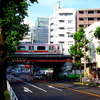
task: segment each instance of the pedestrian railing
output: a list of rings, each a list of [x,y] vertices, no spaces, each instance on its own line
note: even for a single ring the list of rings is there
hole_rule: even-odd
[[[10,85],[8,81],[7,82],[7,88],[9,92],[10,96],[10,100],[18,100],[18,99],[15,93]]]

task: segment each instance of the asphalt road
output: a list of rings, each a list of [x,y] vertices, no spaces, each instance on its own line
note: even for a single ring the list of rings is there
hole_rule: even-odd
[[[33,80],[35,81],[30,81],[28,82],[24,81],[20,82],[12,83],[11,84],[12,87],[19,100],[100,100],[100,88],[96,87],[92,87],[86,86],[77,85],[69,83],[59,82],[51,82],[37,81]]]

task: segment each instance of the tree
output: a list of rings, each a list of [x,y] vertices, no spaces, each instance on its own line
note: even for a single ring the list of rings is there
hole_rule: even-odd
[[[74,57],[75,62],[75,66],[74,67],[79,67],[80,71],[80,82],[81,80],[81,57],[85,56],[84,55],[84,50],[88,51],[86,50],[88,50],[88,46],[86,45],[90,42],[86,39],[85,35],[84,30],[83,28],[80,28],[79,31],[76,32],[73,37],[75,41],[75,44],[70,47],[70,55]],[[84,42],[84,40],[85,40],[85,41]],[[75,68],[75,69],[76,69],[77,68]]]
[[[23,35],[24,37],[27,33],[29,29],[28,25],[27,25],[23,23],[23,18],[24,20],[25,16],[28,16],[27,10],[30,5],[30,3],[33,3],[38,1],[36,0],[0,0],[0,100],[5,100],[4,95],[4,90],[6,90],[6,68],[9,56],[10,57],[14,52],[16,44],[17,46],[18,44],[20,42],[18,41],[23,39]]]
[[[94,36],[98,39],[100,39],[100,27],[97,27],[94,33]],[[96,51],[100,56],[100,43],[99,41],[99,45],[96,49]]]

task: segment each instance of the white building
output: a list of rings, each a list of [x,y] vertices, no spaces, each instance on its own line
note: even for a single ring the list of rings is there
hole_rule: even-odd
[[[99,68],[100,68],[100,54],[99,56],[96,52],[96,48],[98,47],[98,42],[100,42],[100,40],[98,40],[98,39],[94,37],[94,33],[97,27],[100,27],[100,22],[94,22],[94,23],[89,26],[90,27],[85,28],[85,30],[86,38],[90,41],[89,45],[90,49],[90,51],[88,52],[91,58],[91,62],[94,63],[96,63],[96,67]],[[95,66],[94,65],[94,67],[95,67]]]
[[[54,14],[53,15],[50,19],[50,28],[49,26],[50,30],[49,32],[50,38],[49,42],[52,43],[59,43],[63,45],[63,53],[67,55],[69,55],[69,51],[70,45],[71,47],[73,43],[74,44],[73,34],[75,33],[76,27],[76,22],[75,24],[76,20],[76,10],[72,8],[63,8],[59,6],[61,5],[57,5],[54,10]]]

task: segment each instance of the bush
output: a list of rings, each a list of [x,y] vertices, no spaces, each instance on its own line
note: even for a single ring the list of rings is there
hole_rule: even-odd
[[[9,91],[7,89],[4,94],[5,94],[5,100],[10,100],[10,98]]]

